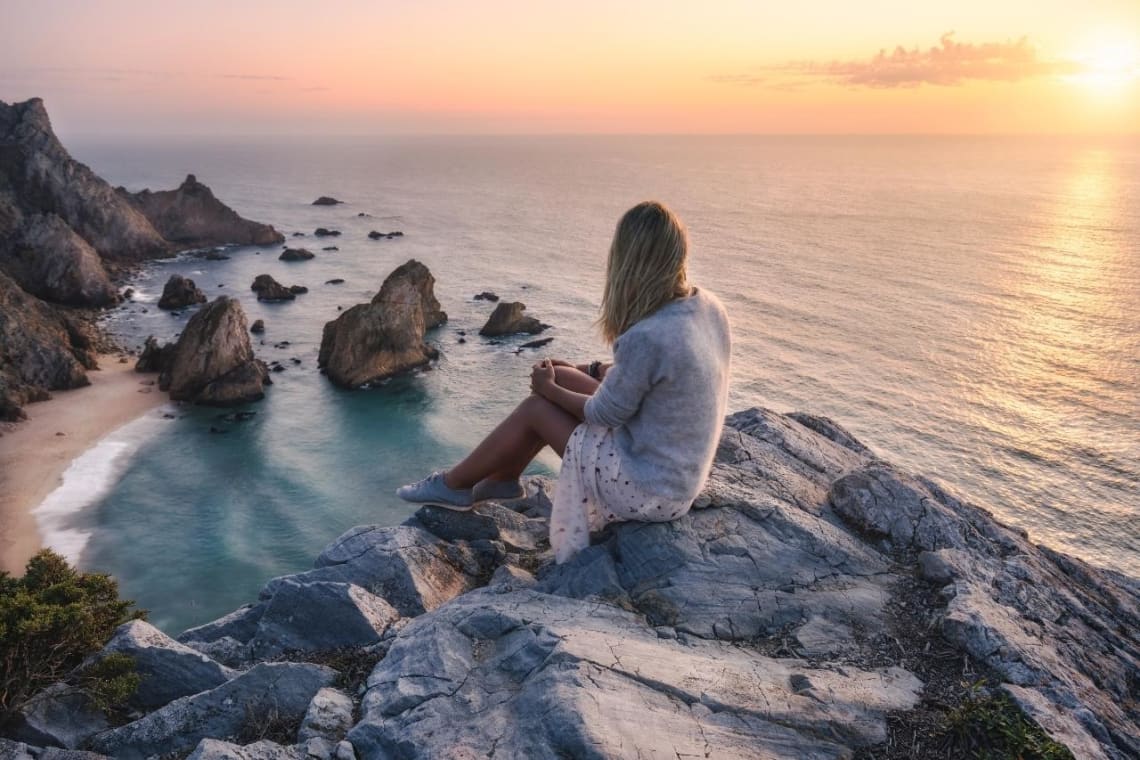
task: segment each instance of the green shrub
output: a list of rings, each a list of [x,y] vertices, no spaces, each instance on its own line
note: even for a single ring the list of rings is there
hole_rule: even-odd
[[[31,558],[21,579],[0,571],[0,724],[4,723],[19,706],[44,687],[62,679],[108,641],[117,626],[129,620],[145,617],[145,611],[133,609],[133,601],[119,599],[117,583],[105,573],[80,573],[55,552],[44,550]],[[86,688],[100,706],[109,706],[126,698],[137,687],[138,677],[133,671],[133,661],[124,656],[111,656],[90,668],[79,677],[78,684]]]
[[[986,695],[983,682],[972,684],[968,698],[947,715],[947,726],[942,738],[943,748],[947,757],[988,760],[1073,760],[1073,755],[1065,746],[1053,740],[1021,711],[1006,694]]]

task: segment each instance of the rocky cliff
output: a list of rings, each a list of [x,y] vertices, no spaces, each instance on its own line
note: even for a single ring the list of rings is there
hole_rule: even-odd
[[[86,370],[96,368],[95,339],[89,326],[84,320],[66,310],[54,308],[23,291],[11,278],[0,272],[0,420],[10,421],[24,419],[23,404],[50,398],[50,390],[63,390],[88,385]]]
[[[99,308],[114,305],[120,299],[110,276],[149,258],[168,256],[180,247],[203,244],[280,242],[284,238],[271,227],[242,219],[191,176],[177,191],[133,194],[117,192],[89,168],[71,157],[55,135],[42,100],[33,99],[18,104],[0,103],[0,274],[0,345],[0,413],[6,420],[22,417],[21,405],[48,397],[50,391],[86,384],[85,368],[94,367],[92,347],[96,339],[84,314],[57,306]]]
[[[269,245],[283,242],[285,236],[271,226],[244,219],[216,198],[210,188],[199,182],[191,173],[177,189],[166,191],[151,191],[147,189],[133,194],[121,187],[116,192],[145,216],[158,232],[169,242],[180,248],[199,248],[227,244],[254,245]]]
[[[71,158],[54,133],[42,99],[34,99],[10,105],[0,101],[0,239],[15,239],[30,214],[49,214],[57,216],[105,260],[118,263],[139,261],[169,254],[170,247],[148,220],[87,166]]]
[[[116,758],[192,752],[192,758],[610,758],[643,757],[776,758],[969,757],[952,740],[974,728],[967,705],[1007,705],[1002,736],[1065,744],[1078,759],[1140,757],[1140,583],[1042,547],[930,481],[894,470],[829,419],[753,409],[729,417],[709,482],[689,514],[671,523],[613,524],[566,565],[553,566],[546,536],[550,483],[533,480],[526,499],[485,503],[464,514],[427,506],[399,527],[353,527],[324,550],[311,570],[269,581],[256,602],[171,639],[138,621],[123,626],[107,649],[134,657],[148,690],[137,696],[129,721],[114,728],[95,712],[53,712],[65,697],[53,691],[26,712],[19,736],[44,744],[83,746]],[[271,742],[263,737],[267,704],[280,719]],[[1070,756],[1059,744],[1049,744],[1049,758]]]

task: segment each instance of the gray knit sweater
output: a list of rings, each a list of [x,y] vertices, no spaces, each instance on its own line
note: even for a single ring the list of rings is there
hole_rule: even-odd
[[[731,340],[727,315],[720,301],[705,289],[694,289],[694,295],[672,301],[630,327],[614,343],[614,362],[597,390],[584,406],[585,422],[613,428],[624,471],[631,475],[640,489],[670,500],[692,500],[702,488],[710,470],[726,412]]]

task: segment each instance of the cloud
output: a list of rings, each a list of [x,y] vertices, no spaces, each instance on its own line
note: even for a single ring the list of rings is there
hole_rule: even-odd
[[[969,81],[1015,82],[1026,79],[1067,74],[1080,70],[1080,65],[1074,61],[1041,59],[1026,37],[1013,41],[974,44],[955,41],[953,31],[942,36],[938,45],[926,49],[897,47],[889,53],[885,48],[867,60],[795,61],[755,68],[751,74],[719,74],[708,77],[709,81],[742,86],[763,85],[767,82],[814,81],[858,87],[881,88],[914,87],[922,85],[953,86]]]
[[[269,75],[239,74],[228,73],[219,75],[221,78],[242,80],[265,81],[292,81],[293,77]]]

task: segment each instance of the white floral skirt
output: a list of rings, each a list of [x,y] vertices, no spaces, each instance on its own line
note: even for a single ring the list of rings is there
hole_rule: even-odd
[[[557,563],[561,564],[589,545],[589,534],[613,522],[624,521],[666,522],[681,516],[689,510],[692,501],[681,502],[662,499],[639,488],[623,471],[622,461],[610,428],[583,423],[576,427],[567,441],[554,497],[550,525],[550,539]]]

